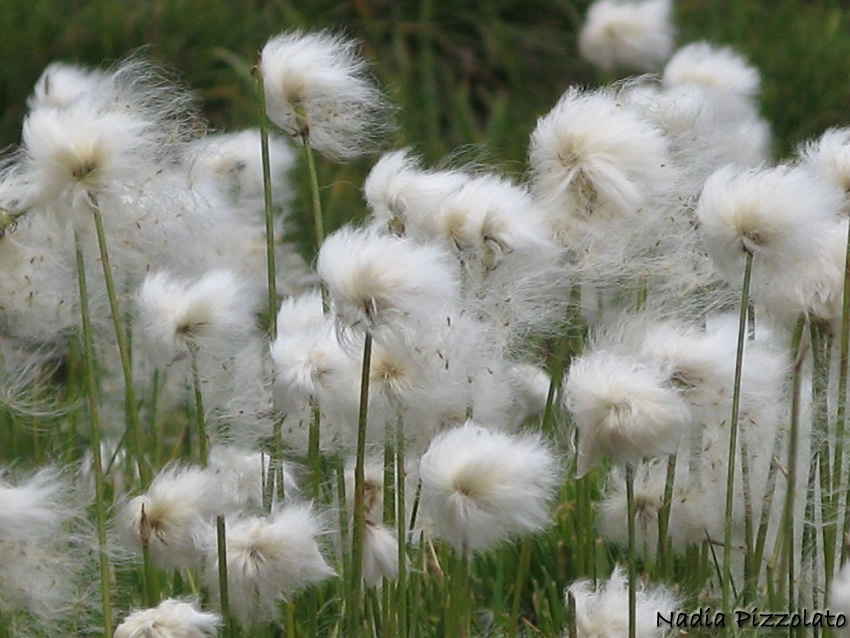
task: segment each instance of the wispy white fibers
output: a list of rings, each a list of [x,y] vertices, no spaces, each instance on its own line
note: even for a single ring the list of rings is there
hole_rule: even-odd
[[[447,431],[435,438],[420,461],[420,475],[422,483],[422,510],[433,522],[434,534],[452,545],[456,551],[467,556],[478,550],[484,550],[512,536],[540,531],[548,522],[549,501],[553,496],[559,480],[557,460],[549,448],[538,435],[529,434],[512,436],[487,430],[470,421],[464,425]]]
[[[373,167],[363,184],[363,192],[371,213],[373,225],[384,231],[399,235],[406,235],[409,224],[414,226],[445,197],[459,188],[471,177],[461,170],[430,170],[422,168],[419,160],[407,149],[384,154]]]
[[[636,463],[643,458],[674,453],[690,422],[690,415],[687,404],[658,367],[643,363],[632,357],[597,351],[583,356],[573,361],[564,384],[564,399],[577,428],[579,442],[576,472],[579,477],[587,473],[601,457],[607,456],[620,463]]]
[[[37,81],[32,94],[26,102],[31,111],[47,107],[56,108],[63,108],[70,105],[79,97],[97,89],[104,79],[104,72],[62,62],[53,62],[47,66]]]
[[[297,590],[334,576],[335,572],[326,562],[321,553],[318,540],[323,531],[320,520],[309,504],[287,506],[265,518],[252,517],[227,520],[226,547],[229,603],[231,612],[243,626],[276,619],[280,613],[279,601],[287,599]],[[219,573],[215,539],[213,533],[208,542],[205,581],[215,596],[219,597]]]
[[[153,562],[160,567],[180,569],[200,564],[200,556],[197,546],[199,535],[212,517],[220,513],[223,507],[215,483],[207,472],[198,468],[173,466],[162,471],[156,476],[145,494],[134,497],[121,506],[116,517],[119,531],[126,544],[140,552],[143,544],[147,543]]]
[[[575,581],[567,590],[575,600],[577,638],[609,638],[629,636],[629,589],[627,576],[618,565],[607,580],[596,585],[590,580]],[[637,638],[659,638],[672,635],[673,631],[668,629],[657,621],[658,615],[668,616],[678,610],[680,603],[672,592],[661,586],[649,587],[642,583],[637,585],[635,634]]]
[[[696,42],[683,47],[677,51],[664,68],[662,82],[667,89],[688,84],[694,84],[735,94],[740,97],[754,97],[760,89],[761,81],[759,71],[747,63],[742,56],[729,47],[717,47],[705,42]]]
[[[233,272],[226,270],[213,270],[194,282],[181,281],[164,272],[149,275],[144,281],[138,293],[139,325],[160,365],[167,365],[199,352],[215,356],[234,351],[236,346],[252,331],[258,304],[244,284]]]
[[[234,447],[217,445],[211,448],[207,470],[210,480],[214,483],[223,509],[229,511],[258,512],[263,509],[263,487],[270,464],[270,456],[261,452],[254,452]],[[298,494],[298,486],[289,463],[285,463],[283,468],[284,476],[284,494],[288,499]]]
[[[4,472],[0,472],[0,539],[23,538],[36,538],[56,534],[59,527],[75,515],[74,511],[69,505],[69,488],[62,479],[61,473],[56,468],[46,468],[33,475],[28,482],[14,486],[5,479]]]
[[[817,139],[802,146],[798,151],[804,166],[810,168],[845,192],[845,205],[843,210],[844,214],[850,214],[850,128],[834,128],[828,130]]]
[[[197,602],[169,598],[160,603],[156,608],[136,610],[129,614],[115,630],[114,638],[204,638],[217,635],[218,630],[222,623],[221,619],[216,613],[199,611]]]
[[[188,152],[192,162],[191,169],[193,178],[203,181],[207,187],[216,189],[244,215],[251,215],[259,221],[264,208],[264,190],[262,169],[260,131],[256,128],[233,133],[208,135],[194,142]],[[287,176],[295,163],[295,153],[292,145],[283,138],[273,135],[269,139],[271,189],[275,205],[281,207],[292,199],[294,190]]]
[[[264,81],[268,115],[278,127],[298,141],[307,141],[318,153],[335,158],[350,158],[371,151],[389,129],[389,103],[370,75],[368,62],[360,55],[357,41],[328,31],[309,33],[294,31],[275,36],[262,49],[260,65]]]
[[[86,594],[84,575],[93,558],[92,541],[93,532],[85,522],[84,503],[78,503],[67,477],[58,468],[44,468],[28,478],[13,479],[6,468],[0,469],[0,609],[9,635],[27,635],[31,632],[40,635],[74,635],[76,628],[89,622]]]
[[[838,216],[844,202],[844,193],[833,184],[804,169],[786,166],[742,171],[730,166],[716,171],[705,183],[697,208],[701,238],[717,269],[731,285],[738,286],[742,280],[746,252],[754,255],[752,296],[780,318],[793,321],[800,312],[813,311],[827,319],[833,314],[828,308],[835,305],[836,293],[840,298],[840,282],[843,276],[843,267],[830,258],[829,239],[840,232]]]
[[[626,69],[643,72],[656,71],[671,54],[673,46],[674,28],[672,24],[672,0],[597,0],[590,7],[579,35],[579,51],[584,58],[602,70]]]
[[[455,305],[459,296],[458,273],[451,257],[438,247],[418,244],[409,239],[380,235],[372,231],[344,228],[326,238],[319,253],[317,270],[328,290],[334,312],[341,328],[355,328],[359,331],[368,331],[378,338],[384,333],[415,324],[425,316],[432,315],[439,309]]]

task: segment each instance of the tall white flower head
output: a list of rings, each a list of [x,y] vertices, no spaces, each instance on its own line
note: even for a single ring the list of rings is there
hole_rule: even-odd
[[[754,97],[759,92],[761,81],[759,70],[748,64],[742,56],[729,47],[717,47],[705,42],[696,42],[683,47],[677,51],[663,70],[662,83],[667,89],[689,84],[695,84],[711,89],[728,92],[741,97]]]
[[[541,531],[548,522],[548,505],[558,485],[559,475],[555,456],[539,436],[530,434],[513,436],[485,429],[468,420],[464,425],[445,432],[434,439],[420,461],[422,488],[421,500],[423,512],[433,520],[435,535],[451,544],[457,552],[468,556],[475,551],[489,548],[511,536]]]
[[[219,354],[227,352],[250,332],[254,324],[254,315],[257,305],[243,282],[230,270],[212,270],[194,282],[181,281],[164,272],[148,275],[138,291],[139,324],[158,362],[162,365],[168,365],[196,352]]]
[[[132,112],[101,111],[88,100],[80,100],[64,109],[42,108],[31,113],[24,122],[22,135],[25,160],[32,186],[32,200],[35,205],[86,205],[104,192],[120,192],[124,186],[154,172],[153,166],[157,150],[152,132],[152,123],[142,119]]]
[[[414,224],[448,195],[456,191],[468,181],[469,175],[460,170],[428,170],[421,167],[418,158],[414,157],[410,150],[405,149],[385,154],[373,167],[363,184],[363,193],[370,209],[374,226],[398,235],[406,235],[408,224]]]
[[[298,141],[306,141],[321,154],[334,158],[351,158],[370,151],[389,129],[389,103],[370,75],[368,62],[360,54],[356,40],[326,31],[310,33],[296,31],[274,36],[262,49],[260,66],[264,81],[268,115],[277,126]]]
[[[0,471],[0,542],[18,539],[29,539],[56,534],[61,525],[74,515],[74,510],[70,507],[68,495],[69,487],[62,479],[60,472],[53,468],[47,468],[41,470],[25,482],[21,482],[16,486],[7,481]]]
[[[582,638],[617,638],[629,635],[629,590],[627,577],[623,569],[617,566],[608,580],[596,586],[589,580],[581,580],[572,584],[568,589],[575,601],[577,637]],[[679,603],[673,593],[660,586],[651,588],[638,584],[636,595],[636,638],[661,638],[673,634],[657,622],[658,614],[668,615],[676,611]]]
[[[598,0],[589,7],[586,19],[579,36],[579,51],[584,58],[601,69],[607,71],[621,68],[643,72],[655,72],[672,53],[674,30],[671,20],[672,0]]]
[[[829,129],[818,139],[803,146],[799,152],[804,165],[811,168],[841,189],[845,194],[845,205],[844,212],[850,215],[850,127]]]
[[[539,119],[530,140],[529,161],[532,173],[531,190],[538,200],[553,211],[551,223],[556,233],[569,234],[570,220],[589,220],[601,217],[633,217],[670,178],[664,170],[668,163],[667,142],[662,132],[633,109],[619,102],[616,96],[607,91],[587,92],[571,87],[547,115]]]
[[[155,608],[132,611],[115,630],[114,638],[203,638],[215,636],[222,623],[221,619],[216,613],[199,611],[196,602],[189,602],[176,599],[166,599]]]
[[[208,521],[221,510],[219,495],[208,471],[197,468],[183,468],[175,466],[167,469],[156,476],[145,494],[132,498],[121,507],[117,516],[118,528],[125,543],[140,551],[146,543],[154,563],[164,568],[182,568],[196,565],[199,561],[198,539]]]
[[[608,456],[618,462],[636,463],[645,457],[674,453],[691,417],[687,405],[676,389],[667,385],[667,376],[659,369],[642,363],[633,358],[601,351],[582,356],[573,362],[564,385],[564,394],[566,405],[573,417],[579,435],[579,443],[576,473],[580,477],[585,475],[602,456]]]
[[[98,85],[103,79],[104,75],[101,71],[89,69],[75,65],[61,62],[53,62],[47,66],[37,81],[32,94],[27,101],[29,108],[34,111],[44,107],[63,108],[70,105],[81,96],[97,89]]]
[[[279,612],[278,602],[285,599],[299,589],[334,576],[335,572],[326,562],[320,551],[318,538],[323,532],[321,523],[309,504],[286,506],[266,519],[255,517],[227,521],[226,548],[230,609],[240,624],[247,625],[276,618]],[[209,543],[207,567],[205,577],[208,586],[215,595],[219,596],[218,559],[214,534]]]
[[[374,232],[345,228],[328,237],[323,244],[318,257],[317,271],[327,288],[340,325],[345,328],[354,327],[374,333],[416,322],[419,318],[456,303],[459,293],[456,266],[445,252],[435,246],[419,244],[409,239],[380,235]]]
[[[840,234],[837,219],[844,203],[844,193],[833,184],[808,170],[786,166],[741,172],[730,165],[717,171],[705,182],[697,208],[701,239],[721,275],[734,285],[741,283],[746,253],[754,254],[753,295],[783,314],[793,315],[816,308],[830,293],[836,265],[829,259],[831,238]]]

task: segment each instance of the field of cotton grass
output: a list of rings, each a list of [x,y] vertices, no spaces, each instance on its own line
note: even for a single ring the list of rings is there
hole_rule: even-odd
[[[0,7],[5,59],[0,180],[0,636],[233,637],[612,637],[735,634],[850,635],[850,471],[847,412],[850,348],[850,125],[846,61],[850,55],[850,13],[837,3],[634,1],[496,3],[472,11],[429,0],[413,7],[372,2],[262,5],[237,9],[213,0],[191,8],[164,0],[133,8],[98,0],[76,5],[66,23],[14,1]]]

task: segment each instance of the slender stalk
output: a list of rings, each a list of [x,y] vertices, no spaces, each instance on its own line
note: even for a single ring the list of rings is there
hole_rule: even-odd
[[[142,543],[145,595],[145,602],[148,608],[153,608],[159,604],[159,593],[149,548],[149,543],[152,530],[145,508],[145,504],[141,504],[140,531],[140,536]]]
[[[761,512],[759,525],[756,537],[754,552],[751,560],[750,577],[754,581],[751,585],[751,591],[756,589],[761,569],[761,564],[765,549],[768,528],[769,526],[777,473],[779,464],[779,454],[784,436],[782,428],[776,432],[769,466]]]
[[[361,634],[361,626],[359,616],[361,612],[361,587],[363,548],[365,525],[365,461],[366,433],[368,417],[368,405],[372,344],[372,336],[367,332],[364,342],[361,379],[361,387],[355,469],[354,519],[352,534],[352,548],[351,579],[349,583],[349,635],[353,638]]]
[[[320,445],[321,415],[317,400],[311,400],[311,420],[309,429],[308,448],[308,465],[311,471],[311,476],[312,498],[317,501],[320,495],[322,476]]]
[[[398,548],[397,610],[398,626],[398,638],[408,638],[408,595],[407,572],[407,541],[406,518],[406,492],[405,445],[403,422],[400,417],[396,424],[396,469],[395,478],[397,483],[396,492],[396,502],[397,506],[396,521]]]
[[[840,341],[838,395],[835,445],[833,460],[833,485],[837,486],[841,484],[842,477],[844,453],[846,442],[848,371],[850,359],[850,224],[848,224],[848,237],[846,249],[841,331]],[[841,554],[841,561],[842,565],[848,558],[848,550],[850,546],[842,541],[850,530],[850,489],[846,489],[846,496],[844,518],[841,535],[838,537],[842,547]]]
[[[523,541],[519,558],[510,618],[508,623],[507,634],[508,638],[516,638],[518,629],[519,613],[522,598],[523,586],[527,577],[530,566],[533,540],[532,536],[527,536]]]
[[[309,171],[311,191],[314,228],[316,248],[317,252],[321,248],[325,235],[323,213],[320,195],[318,177],[314,154],[311,147],[308,136],[303,136],[303,145]]]
[[[96,523],[97,527],[104,630],[104,637],[109,638],[113,635],[112,608],[109,584],[110,576],[107,548],[106,523],[105,485],[101,454],[101,432],[95,373],[95,355],[93,335],[88,305],[88,297],[84,257],[79,239],[75,232],[76,256],[76,265],[78,280],[83,336],[83,353],[85,368],[86,388],[91,424],[90,436],[95,479]]]
[[[267,262],[267,281],[269,324],[269,331],[273,339],[277,334],[277,301],[274,226],[274,210],[271,183],[271,174],[269,150],[268,117],[267,118],[264,80],[262,70],[262,58],[260,54],[257,64],[252,70],[257,82],[258,98],[260,109],[260,133],[264,196],[264,208]]]
[[[220,602],[222,617],[225,621],[227,634],[230,638],[235,638],[236,634],[235,623],[229,609],[229,586],[227,565],[226,542],[226,529],[225,520],[223,515],[217,515],[216,521],[218,570],[220,597]]]
[[[627,503],[628,551],[628,576],[629,580],[628,601],[629,627],[628,632],[629,638],[635,638],[636,634],[636,589],[637,557],[635,549],[635,512],[634,489],[634,469],[630,464],[626,464],[625,472]]]
[[[469,560],[465,551],[457,553],[451,552],[449,580],[449,604],[446,609],[446,629],[445,636],[451,636],[459,638],[468,638],[470,629],[469,606]]]
[[[793,613],[795,604],[794,597],[795,574],[794,555],[794,517],[797,476],[797,460],[798,452],[797,448],[799,439],[802,371],[806,353],[806,345],[803,341],[804,329],[808,319],[803,314],[798,321],[792,341],[792,350],[796,355],[793,370],[793,381],[790,434],[788,451],[787,472],[787,492],[782,527],[785,533],[785,541],[788,594],[787,600],[789,613]]]
[[[129,347],[127,336],[120,311],[106,243],[106,237],[100,210],[96,199],[92,197],[91,211],[94,219],[102,269],[121,361],[125,390],[126,423],[131,450],[131,456],[136,457],[142,490],[150,484],[150,472],[143,458],[143,450],[138,412],[138,406],[136,401]]]
[[[676,455],[669,455],[668,460],[664,496],[664,500],[658,514],[658,527],[657,564],[659,575],[664,574],[667,564],[669,523],[677,461]]]
[[[194,396],[197,420],[199,444],[199,449],[200,463],[203,468],[207,467],[208,461],[208,446],[204,404],[200,377],[198,369],[197,359],[197,355],[194,351],[191,356],[191,364],[193,380]]]
[[[738,445],[738,428],[744,347],[747,328],[747,313],[749,302],[749,292],[753,263],[753,254],[747,251],[743,280],[739,318],[736,359],[730,424],[725,518],[723,564],[721,575],[722,593],[722,610],[728,617],[732,613],[729,584],[731,576],[732,536],[732,529],[735,471]]]

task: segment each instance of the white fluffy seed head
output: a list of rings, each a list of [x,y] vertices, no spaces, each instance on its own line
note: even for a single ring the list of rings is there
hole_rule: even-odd
[[[612,0],[598,0],[590,6],[579,36],[579,51],[584,58],[602,70],[626,69],[642,72],[656,71],[668,59],[673,48],[674,29],[671,20],[672,0],[642,0],[634,1]]]
[[[829,609],[834,613],[841,613],[846,615],[850,615],[850,561],[844,564],[836,575],[829,587]]]
[[[552,212],[551,223],[556,233],[569,233],[571,220],[611,216],[635,216],[647,202],[650,196],[669,177],[664,170],[668,162],[666,138],[658,129],[636,111],[620,103],[614,95],[606,91],[586,92],[572,87],[562,97],[554,108],[538,121],[530,143],[529,158],[532,174],[531,189],[536,198]]]
[[[364,183],[363,192],[371,212],[372,224],[380,231],[398,235],[406,235],[411,231],[416,233],[421,221],[446,197],[457,190],[469,180],[469,175],[459,170],[428,170],[421,168],[419,160],[413,156],[409,150],[400,150],[384,155],[373,167]]]
[[[800,270],[825,252],[826,235],[835,224],[843,203],[843,193],[833,185],[807,170],[785,166],[741,172],[730,165],[713,173],[704,185],[696,211],[703,243],[719,271],[727,280],[736,285],[741,281],[746,253],[754,254],[754,268],[759,275],[783,273],[793,279],[795,270]]]
[[[172,598],[162,601],[156,608],[136,610],[129,614],[115,630],[114,638],[203,638],[215,636],[222,623],[221,619],[216,613],[200,611],[196,601],[184,601]]]
[[[845,199],[844,214],[850,214],[850,128],[834,128],[828,130],[818,139],[804,145],[799,151],[804,166],[810,168],[845,192]]]
[[[61,473],[55,468],[45,468],[36,473],[28,481],[13,485],[0,473],[0,542],[49,537],[58,533],[61,525],[66,522],[75,514],[69,502],[69,487],[62,479]]]
[[[742,56],[729,47],[717,47],[705,42],[695,42],[679,49],[670,60],[663,71],[662,82],[667,89],[689,84],[696,84],[712,89],[731,93],[740,97],[750,98],[756,96],[760,88],[761,78],[758,70],[747,63]]]
[[[345,228],[326,238],[319,253],[317,270],[327,288],[340,325],[345,328],[354,327],[377,334],[383,329],[408,325],[447,306],[453,306],[458,299],[459,291],[456,268],[447,254],[435,246],[418,244],[410,239],[379,235],[374,232]]]
[[[564,397],[579,434],[577,477],[585,475],[603,455],[622,463],[636,463],[645,457],[675,453],[679,440],[689,424],[690,416],[687,405],[675,388],[668,386],[666,377],[660,369],[642,363],[633,358],[601,351],[582,356],[573,362],[564,385]]]
[[[164,272],[154,273],[146,277],[138,293],[139,324],[159,365],[167,365],[199,352],[216,355],[233,350],[252,329],[257,305],[236,274],[228,270],[212,270],[194,282],[181,281]]]
[[[163,568],[182,568],[198,565],[200,558],[197,546],[198,538],[208,520],[219,512],[220,502],[210,475],[199,468],[183,468],[175,466],[167,469],[156,476],[145,494],[132,498],[121,507],[116,518],[120,534],[126,544],[140,552],[144,544],[148,545],[153,562]]]
[[[89,203],[92,198],[106,191],[120,191],[125,186],[151,174],[156,150],[151,137],[152,125],[131,112],[99,111],[86,101],[79,101],[64,109],[43,108],[32,112],[24,121],[22,134],[26,165],[32,186],[33,204],[40,205],[78,206]]]
[[[423,512],[432,519],[435,535],[451,544],[457,552],[468,556],[476,551],[486,549],[514,535],[538,532],[548,523],[548,504],[559,482],[556,457],[538,435],[513,436],[487,430],[470,421],[464,425],[445,432],[434,439],[420,462]]]
[[[399,565],[398,542],[394,532],[382,524],[375,524],[367,521],[364,533],[363,560],[362,574],[363,580],[367,585],[373,587],[379,585],[383,579],[393,580],[397,577]]]
[[[54,62],[47,66],[37,81],[32,94],[27,101],[28,108],[33,111],[46,107],[60,109],[68,106],[81,96],[95,90],[104,77],[102,72],[63,62]]]
[[[595,586],[591,580],[581,580],[573,583],[568,589],[575,601],[577,637],[582,638],[611,638],[629,635],[629,587],[627,577],[623,569],[616,566],[609,579]],[[668,630],[657,621],[658,613],[667,616],[678,609],[679,603],[673,593],[660,586],[651,588],[641,584],[636,584],[636,605],[635,634],[637,638],[659,638],[672,635]]]
[[[280,612],[278,602],[285,599],[299,589],[334,576],[335,572],[326,562],[321,553],[318,538],[325,530],[309,503],[284,507],[266,519],[254,517],[226,521],[226,550],[230,609],[238,621],[245,626],[277,618]],[[205,577],[207,585],[217,598],[219,593],[218,559],[215,541],[212,537],[209,542],[207,566]]]
[[[298,141],[308,140],[311,147],[324,155],[334,158],[351,158],[372,150],[390,128],[388,102],[371,77],[367,61],[360,55],[357,42],[345,36],[325,31],[310,33],[295,31],[276,36],[268,41],[262,51],[260,65],[264,80],[268,116],[278,127]]]

